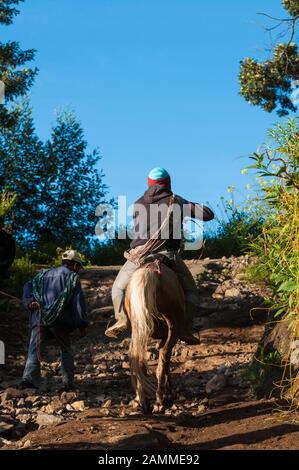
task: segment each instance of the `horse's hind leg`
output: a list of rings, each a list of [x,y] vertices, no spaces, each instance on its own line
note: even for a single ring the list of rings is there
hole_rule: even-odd
[[[165,406],[168,401],[172,400],[172,394],[170,378],[170,361],[173,347],[176,343],[177,339],[177,331],[176,325],[172,323],[169,319],[165,318],[168,328],[168,335],[166,340],[160,350],[159,354],[158,365],[156,373],[158,385],[157,383],[156,401],[152,412],[163,413],[165,410]]]

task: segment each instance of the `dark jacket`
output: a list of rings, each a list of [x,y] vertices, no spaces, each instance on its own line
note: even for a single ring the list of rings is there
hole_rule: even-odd
[[[87,320],[85,302],[80,283],[79,283],[76,288],[69,303],[66,305],[53,326],[58,325],[63,325],[68,327],[72,331],[78,328],[82,329],[86,327],[88,323]],[[67,266],[63,265],[57,268],[54,268],[45,274],[44,281],[45,285],[44,287],[45,297],[44,301],[46,305],[51,305],[64,288],[66,279],[70,272]],[[28,309],[29,304],[35,300],[32,293],[32,283],[31,281],[25,284],[23,292],[23,304]],[[37,311],[32,311],[30,317],[31,328],[37,325]]]
[[[0,230],[0,275],[5,273],[14,261],[16,251],[16,247],[14,239],[11,234],[7,233],[4,229]]]
[[[133,218],[136,232],[139,234],[131,243],[131,248],[143,245],[157,230],[167,215],[168,207],[170,203],[170,199],[173,194],[171,190],[159,185],[152,185],[144,194],[144,195],[135,202]],[[214,217],[214,213],[206,206],[191,202],[179,196],[175,195],[175,202],[181,209],[179,214],[174,211],[173,222],[173,226],[169,226],[169,236],[162,249],[178,250],[181,245],[181,240],[176,234],[181,234],[183,226],[184,214],[196,219],[204,221],[211,221]],[[151,212],[155,204],[155,210],[158,210],[158,217],[151,216]]]

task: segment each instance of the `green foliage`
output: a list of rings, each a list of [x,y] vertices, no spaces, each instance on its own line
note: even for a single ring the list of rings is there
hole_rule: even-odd
[[[257,395],[264,394],[268,395],[272,395],[275,390],[275,384],[272,382],[276,380],[275,379],[279,380],[281,376],[282,366],[283,368],[281,356],[278,351],[274,351],[267,354],[265,354],[262,346],[260,345],[258,348],[255,359],[253,361],[250,366],[245,372],[245,377],[251,384]]]
[[[57,121],[53,128],[51,138],[46,144],[44,164],[45,168],[44,177],[42,182],[43,194],[42,202],[45,217],[44,222],[38,229],[39,238],[42,243],[48,240],[54,240],[57,245],[64,246],[72,244],[81,249],[88,246],[91,238],[94,234],[95,222],[95,210],[98,205],[105,202],[105,197],[108,190],[102,180],[104,175],[96,166],[101,158],[96,148],[91,154],[87,153],[87,143],[84,138],[83,130],[80,123],[72,112],[63,112],[57,115]]]
[[[283,0],[283,3],[285,8],[289,13],[291,16],[295,17],[299,16],[299,4],[298,0]]]
[[[241,61],[240,74],[240,94],[251,104],[260,106],[266,111],[271,112],[276,109],[279,116],[283,116],[296,111],[297,109],[292,99],[292,93],[298,86],[297,80],[299,80],[299,61],[298,48],[296,44],[292,42],[299,17],[299,0],[284,0],[284,7],[292,17],[288,19],[277,20],[277,26],[288,23],[290,27],[290,38],[288,42],[283,42],[274,47],[273,57],[263,62],[260,62],[250,57]]]
[[[3,129],[0,133],[0,184],[17,197],[14,209],[14,225],[17,241],[21,246],[36,252],[33,257],[48,263],[55,255],[57,246],[73,245],[80,249],[87,248],[94,233],[95,221],[95,210],[98,204],[103,203],[106,193],[106,187],[102,182],[103,174],[96,167],[100,159],[97,149],[90,154],[86,153],[87,143],[84,139],[82,127],[73,113],[61,113],[58,117],[52,133],[51,140],[44,145],[36,135],[32,114],[28,101],[18,106],[19,120],[9,129]]]
[[[16,195],[8,193],[3,191],[0,195],[0,217],[6,217],[13,208],[15,204],[16,200]]]
[[[41,181],[46,177],[46,171],[44,157],[45,154],[43,145],[36,135],[32,115],[32,111],[27,100],[21,105],[17,105],[19,118],[10,129],[3,129],[0,133],[0,185],[5,185],[6,190],[16,195],[16,199],[14,207],[14,222],[17,238],[19,243],[28,245],[28,242],[33,243],[37,236],[39,227],[44,223],[43,198],[43,192],[44,186]]]
[[[5,90],[5,99],[6,105],[0,103],[0,124],[1,128],[9,128],[14,125],[19,117],[19,113],[17,107],[11,110],[7,106],[14,100],[27,94],[34,81],[37,71],[36,67],[33,69],[25,67],[26,64],[34,59],[35,53],[33,49],[23,51],[17,42],[13,41],[7,42],[0,42],[0,81],[4,82]],[[11,24],[14,17],[19,12],[12,6],[19,4],[22,0],[1,0],[0,7],[0,24],[7,25]]]
[[[256,263],[253,263],[245,268],[243,274],[243,279],[254,283],[263,283],[268,281],[269,274],[268,269],[267,267],[262,264],[260,264],[257,259]]]
[[[24,1],[25,0],[1,0],[0,7],[0,23],[7,25],[11,24],[13,21],[14,16],[18,14],[20,12],[16,9],[11,5],[17,5],[20,3]]]
[[[122,240],[117,238],[114,240],[110,240],[105,243],[96,243],[90,250],[87,255],[88,258],[93,265],[103,265],[101,266],[110,265],[120,265],[124,264],[125,260],[124,255],[124,251],[128,249],[130,244],[130,239]]]
[[[260,63],[252,58],[247,58],[241,62],[240,79],[240,93],[250,104],[257,105],[270,113],[278,107],[278,115],[283,116],[290,112],[295,112],[297,108],[291,98],[295,81],[299,79],[299,58],[297,45],[293,43],[289,44],[282,43],[275,47],[273,59]]]
[[[22,294],[24,284],[29,280],[33,278],[36,273],[36,267],[32,263],[28,256],[24,256],[26,257],[17,258],[14,262],[9,271],[9,277],[5,281],[4,286],[4,290],[12,294],[20,297]]]
[[[253,240],[250,245],[252,251],[259,259],[259,264],[264,276],[268,278],[269,284],[272,291],[271,302],[276,315],[288,315],[290,319],[294,321],[294,327],[296,331],[299,320],[299,182],[298,178],[299,162],[299,136],[298,119],[291,119],[284,125],[280,124],[270,131],[272,142],[263,152],[252,157],[254,163],[249,167],[257,170],[259,175],[266,180],[261,194],[267,214],[263,227],[262,235]]]
[[[249,251],[249,244],[261,233],[263,221],[262,215],[257,211],[251,211],[245,207],[242,208],[235,204],[234,200],[226,201],[222,197],[222,203],[219,209],[220,216],[216,217],[217,229],[209,229],[205,234],[204,247],[196,252],[192,251],[184,253],[184,258],[187,259],[201,257],[219,258],[223,256],[239,256]]]

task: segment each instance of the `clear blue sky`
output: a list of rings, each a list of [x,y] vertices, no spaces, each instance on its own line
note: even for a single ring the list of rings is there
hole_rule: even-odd
[[[41,70],[31,93],[37,130],[42,139],[48,138],[56,110],[71,105],[81,121],[91,148],[98,146],[103,156],[101,163],[111,195],[126,194],[131,203],[145,190],[147,172],[154,166],[163,166],[172,174],[174,192],[197,202],[209,201],[214,208],[222,195],[226,195],[228,185],[243,186],[247,183],[239,171],[248,163],[248,155],[265,140],[266,131],[278,118],[246,103],[238,93],[239,61],[246,56],[263,57],[270,40],[261,27],[266,20],[257,16],[256,12],[266,12],[276,16],[284,15],[280,0],[89,0],[26,0],[13,26],[2,29],[2,39],[20,40],[22,48],[37,48],[36,66]]]

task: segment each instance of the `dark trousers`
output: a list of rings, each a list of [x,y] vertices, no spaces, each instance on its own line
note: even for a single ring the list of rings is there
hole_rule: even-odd
[[[61,325],[49,328],[40,328],[40,350],[42,353],[43,346],[48,342],[51,337],[54,338],[61,351],[61,364],[62,380],[65,385],[69,385],[73,383],[74,375],[74,359],[69,330],[65,327]],[[32,328],[27,359],[23,375],[23,380],[27,380],[36,387],[40,386],[41,375],[40,370],[40,362],[38,340],[38,327]]]

